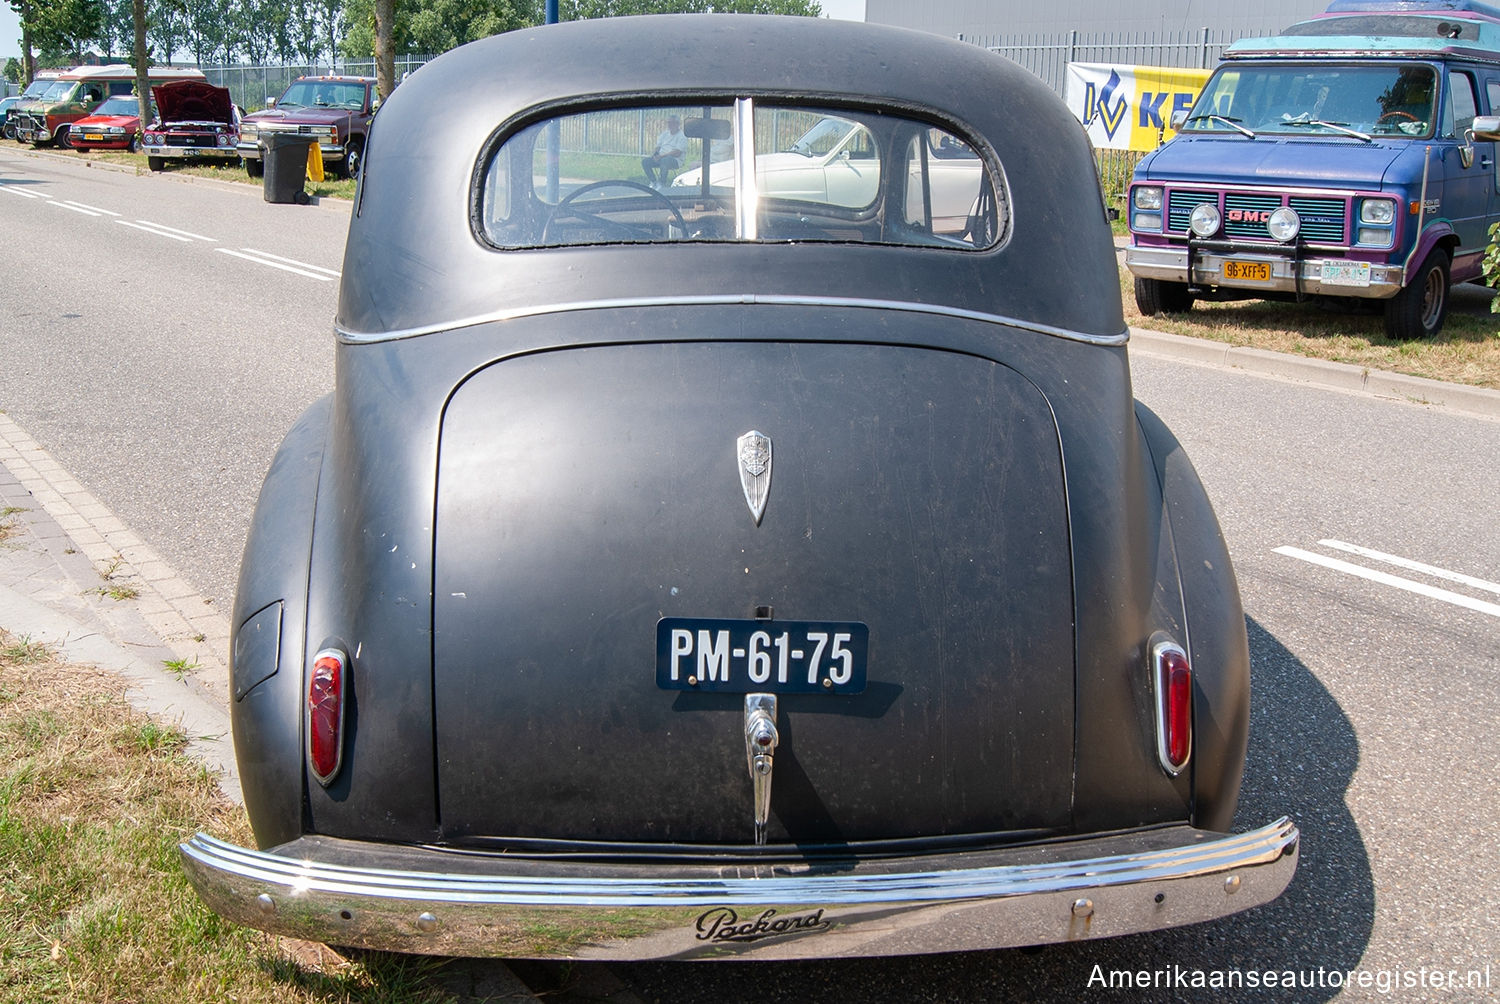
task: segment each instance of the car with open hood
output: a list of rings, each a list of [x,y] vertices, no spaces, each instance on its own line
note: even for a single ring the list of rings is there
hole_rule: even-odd
[[[235,161],[239,159],[238,150],[240,113],[227,89],[198,80],[182,80],[155,86],[151,89],[158,117],[145,132],[143,144],[150,170],[161,171],[169,159]]]
[[[318,142],[323,162],[338,176],[357,177],[361,167],[370,124],[379,103],[375,78],[351,76],[308,76],[299,78],[267,109],[250,113],[242,120],[238,150],[251,177],[260,177],[264,170],[263,140],[271,133],[291,133],[312,138]]]
[[[74,123],[70,131],[72,147],[85,152],[95,149],[120,149],[134,152],[138,149],[140,126],[138,99],[132,94],[119,94],[107,99],[90,114]]]
[[[341,271],[335,388],[295,422],[269,469],[249,531],[232,617],[231,711],[239,775],[256,847],[201,833],[181,846],[187,876],[222,916],[291,937],[414,953],[594,959],[765,959],[951,951],[1095,938],[1205,921],[1274,900],[1294,875],[1300,834],[1285,817],[1231,832],[1247,750],[1250,672],[1245,623],[1231,563],[1210,502],[1176,438],[1133,394],[1114,248],[1087,139],[1056,95],[1018,66],[977,46],[885,26],[771,16],[679,15],[575,22],[504,34],[455,49],[416,71],[385,103],[367,149]],[[765,157],[831,119],[863,131],[875,183],[856,198],[763,186]],[[675,119],[699,163],[731,163],[727,174],[652,189],[638,174],[662,123]],[[943,150],[970,162],[960,225],[937,215]]]

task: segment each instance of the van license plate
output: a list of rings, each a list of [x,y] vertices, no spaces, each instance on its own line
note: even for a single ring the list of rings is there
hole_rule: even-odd
[[[658,621],[656,633],[656,682],[660,689],[739,693],[763,692],[780,693],[860,694],[865,688],[869,629],[861,622],[821,622],[742,619],[665,618]]]
[[[1269,282],[1271,278],[1271,267],[1269,263],[1259,262],[1247,262],[1225,261],[1223,267],[1224,278],[1230,280],[1260,282]]]
[[[1325,262],[1322,267],[1322,283],[1326,285],[1335,285],[1365,287],[1370,285],[1370,262]]]

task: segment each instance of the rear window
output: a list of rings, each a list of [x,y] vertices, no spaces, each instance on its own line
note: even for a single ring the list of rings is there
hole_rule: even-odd
[[[478,192],[480,229],[486,241],[499,249],[677,241],[842,242],[891,244],[981,250],[1003,241],[1010,218],[1002,179],[972,140],[928,121],[858,110],[740,100],[685,104],[620,107],[563,115],[536,122],[508,135],[492,151]]]

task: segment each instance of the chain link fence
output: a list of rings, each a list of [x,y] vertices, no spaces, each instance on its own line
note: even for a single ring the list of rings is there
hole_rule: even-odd
[[[270,101],[277,98],[299,77],[322,75],[375,76],[374,60],[346,60],[333,66],[317,64],[290,64],[202,66],[201,70],[210,83],[229,89],[234,102],[246,111],[254,111],[267,107]],[[434,57],[429,55],[399,57],[396,61],[395,73],[397,82]]]

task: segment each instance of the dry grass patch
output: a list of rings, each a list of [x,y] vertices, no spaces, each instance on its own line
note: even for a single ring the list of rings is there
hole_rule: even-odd
[[[1385,338],[1381,308],[1375,303],[1357,304],[1353,311],[1334,311],[1310,302],[1301,304],[1253,300],[1224,303],[1199,302],[1187,313],[1144,317],[1136,308],[1131,275],[1123,269],[1119,272],[1127,325],[1333,361],[1449,382],[1500,389],[1500,315],[1485,313],[1486,292],[1473,287],[1459,287],[1458,294],[1468,309],[1451,311],[1439,339],[1429,341],[1397,342]]]
[[[322,946],[285,941],[227,923],[206,908],[187,884],[178,863],[177,844],[201,827],[238,843],[253,842],[242,810],[224,797],[205,768],[186,754],[187,736],[132,709],[122,698],[123,682],[94,668],[63,664],[45,647],[0,631],[0,1000],[89,1002],[198,1001],[294,1002],[430,1002],[450,999],[433,978],[441,962],[372,953],[353,962]]]

